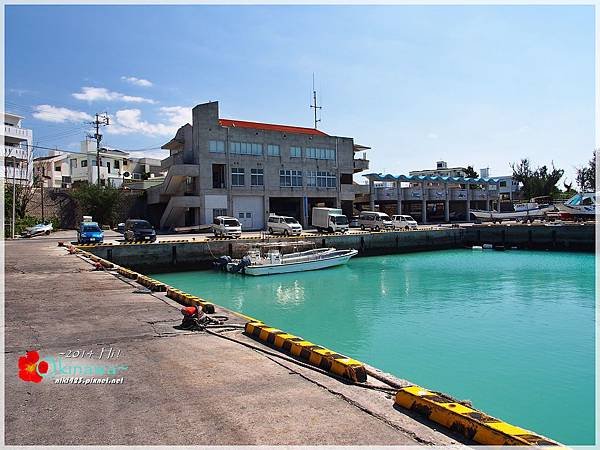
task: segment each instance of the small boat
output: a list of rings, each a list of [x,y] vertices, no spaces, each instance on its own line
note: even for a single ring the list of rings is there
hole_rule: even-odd
[[[284,254],[281,253],[280,249],[270,247],[264,256],[260,248],[252,249],[240,260],[224,259],[220,258],[215,267],[228,272],[257,276],[306,271],[322,269],[346,264],[350,258],[356,255],[358,251],[354,249],[338,250],[334,248],[322,248]]]
[[[514,207],[515,211],[509,212],[486,211],[482,210],[471,210],[471,213],[477,220],[497,222],[501,223],[504,220],[517,220],[532,221],[535,219],[539,219],[544,218],[546,214],[555,210],[555,205],[539,205],[536,203],[531,202],[529,203],[516,204]]]
[[[561,219],[568,220],[572,219],[579,220],[594,220],[596,212],[596,192],[589,192],[577,194],[565,202],[563,203],[557,204]]]

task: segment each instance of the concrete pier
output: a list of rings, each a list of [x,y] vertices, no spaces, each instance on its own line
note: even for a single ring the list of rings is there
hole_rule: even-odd
[[[225,316],[232,327],[215,331],[218,335],[174,329],[181,319],[180,306],[160,293],[139,293],[139,286],[106,271],[94,271],[89,262],[57,246],[57,241],[74,239],[74,231],[31,239],[6,242],[5,339],[5,441],[7,445],[283,445],[456,445],[458,437],[406,410],[394,406],[393,394],[344,383],[325,374],[244,346],[269,349],[241,333],[243,320],[226,310],[218,308],[216,313]],[[96,356],[109,348],[120,351],[118,363],[127,367],[122,384],[108,385],[55,384],[49,376],[38,383],[22,381],[18,376],[18,359],[29,350],[37,350],[42,359],[56,358],[68,351],[93,351]],[[165,245],[146,245],[147,255],[155,255]],[[143,246],[122,246],[136,251]],[[92,360],[77,358],[78,365]],[[379,387],[378,380],[369,380]]]

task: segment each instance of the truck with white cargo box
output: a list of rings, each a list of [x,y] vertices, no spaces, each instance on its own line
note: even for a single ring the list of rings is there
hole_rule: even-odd
[[[336,208],[314,207],[312,210],[312,226],[316,228],[319,231],[338,232],[348,232],[349,224],[347,217],[342,214],[342,210]]]

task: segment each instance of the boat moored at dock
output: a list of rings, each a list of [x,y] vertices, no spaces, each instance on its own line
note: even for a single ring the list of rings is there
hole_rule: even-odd
[[[282,244],[263,244],[251,249],[246,256],[238,260],[232,259],[225,255],[215,262],[214,267],[231,273],[239,273],[256,276],[307,271],[322,269],[346,264],[350,258],[359,253],[354,249],[338,250],[334,248],[321,248],[283,254],[281,250]]]

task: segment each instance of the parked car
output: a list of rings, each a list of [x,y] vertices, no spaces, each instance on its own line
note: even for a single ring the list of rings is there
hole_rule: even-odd
[[[240,222],[236,218],[227,216],[219,216],[214,219],[212,228],[213,232],[216,237],[223,237],[227,236],[237,238],[241,237],[242,228]]]
[[[392,221],[388,215],[384,213],[380,212],[368,211],[364,211],[360,214],[358,222],[362,230],[368,229],[376,231],[380,231],[382,229],[393,229],[394,225]]]
[[[119,233],[124,234],[125,230],[125,223],[118,223],[116,228],[115,231],[117,231]]]
[[[359,216],[352,216],[352,217],[349,223],[349,227],[352,228],[357,228],[360,226],[358,220],[359,220]]]
[[[156,242],[156,233],[152,225],[148,221],[139,219],[130,219],[125,222],[124,240],[128,242],[133,241],[145,241]]]
[[[271,214],[268,218],[267,223],[267,229],[270,234],[280,233],[285,236],[292,235],[300,235],[302,231],[302,227],[298,221],[294,218],[290,216],[280,216],[275,214]]]
[[[102,243],[104,238],[104,234],[97,222],[86,221],[81,223],[77,233],[77,242],[81,244],[96,243]]]
[[[392,215],[392,221],[395,229],[403,229],[407,230],[412,229],[417,229],[417,222],[409,215]]]
[[[30,238],[34,236],[45,234],[43,235],[49,235],[53,231],[53,227],[52,223],[41,223],[31,227],[27,228],[21,233],[21,237]]]

